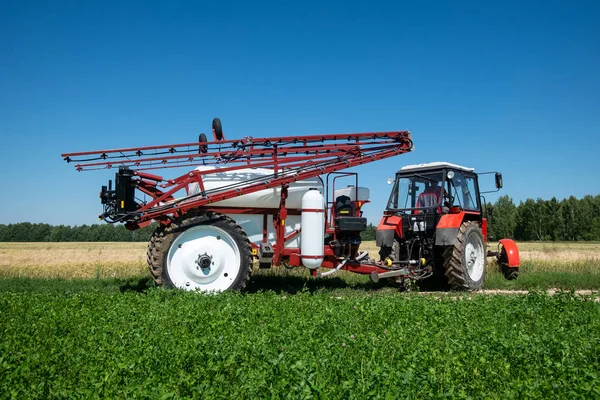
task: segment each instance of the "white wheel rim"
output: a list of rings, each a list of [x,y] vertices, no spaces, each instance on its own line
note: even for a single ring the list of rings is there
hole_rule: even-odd
[[[220,292],[230,288],[239,274],[241,261],[239,248],[232,236],[222,229],[211,225],[199,225],[190,228],[181,233],[175,240],[169,250],[167,260],[167,269],[170,280],[175,287],[187,290],[198,290],[204,292]]]
[[[468,239],[465,248],[465,265],[466,265],[468,274],[472,281],[477,282],[482,278],[485,266],[483,243],[477,235],[471,234]]]

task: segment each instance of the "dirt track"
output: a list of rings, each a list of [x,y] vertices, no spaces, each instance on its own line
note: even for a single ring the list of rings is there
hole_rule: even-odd
[[[481,294],[492,295],[524,295],[531,292],[527,290],[516,290],[494,289],[485,289],[473,292],[417,292],[424,295],[431,295],[439,297],[444,296],[454,296],[452,297],[461,296],[468,296],[469,298],[473,295]],[[580,296],[595,296],[594,301],[596,302],[600,302],[600,290],[577,290],[573,292]],[[544,291],[550,296],[554,296],[557,292],[569,292],[568,290],[554,289],[548,289]]]
[[[474,293],[492,294],[491,295],[497,294],[500,295],[510,295],[527,294],[531,291],[525,290],[515,290],[493,289],[484,289]],[[598,294],[598,290],[576,290],[574,294],[581,295],[591,295]],[[546,293],[551,296],[558,292],[562,291],[564,292],[569,290],[553,289],[546,289]]]

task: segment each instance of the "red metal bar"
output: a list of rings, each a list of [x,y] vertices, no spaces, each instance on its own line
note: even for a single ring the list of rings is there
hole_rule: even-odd
[[[216,144],[217,147],[206,153],[198,153],[199,143],[178,144],[158,146],[95,151],[91,152],[67,153],[62,155],[68,162],[79,162],[76,166],[78,170],[83,170],[103,168],[111,168],[115,166],[128,166],[138,169],[144,167],[152,167],[158,163],[173,167],[192,164],[195,159],[209,165],[216,164],[242,162],[249,164],[249,158],[266,158],[273,164],[282,162],[286,164],[292,160],[289,155],[305,153],[304,159],[311,158],[316,155],[331,156],[348,151],[365,152],[369,146],[375,146],[368,150],[378,150],[377,145],[391,146],[403,140],[410,140],[410,134],[406,132],[385,132],[381,133],[370,133],[339,135],[325,135],[314,137],[291,137],[275,139],[255,139],[247,138],[239,140],[216,142],[205,142],[201,145]],[[238,147],[223,149],[223,143]],[[325,143],[344,139],[347,143]],[[165,154],[156,154],[157,151],[166,149]],[[180,164],[183,159],[190,164]],[[265,148],[256,148],[256,146],[269,146]],[[156,152],[148,155],[148,150]],[[181,151],[186,154],[176,154]],[[360,139],[369,139],[361,142]],[[316,143],[309,146],[308,143]],[[90,158],[81,158],[94,156]]]
[[[263,214],[263,237],[262,241],[263,243],[267,243],[268,241],[268,216],[267,214]]]
[[[164,180],[163,177],[156,175],[151,174],[139,171],[136,171],[135,174],[136,175],[143,179],[147,179],[152,180],[158,182],[160,182]]]
[[[288,184],[282,184],[281,195],[280,208],[276,218],[274,220],[275,229],[276,233],[276,243],[279,244],[275,249],[274,247],[273,265],[279,266],[283,257],[283,250],[285,247],[285,220],[287,217],[286,201],[288,194]]]
[[[256,138],[246,137],[242,139],[237,139],[207,142],[196,142],[177,144],[170,144],[154,146],[148,146],[100,150],[81,152],[72,152],[60,154],[63,157],[72,157],[96,155],[131,152],[142,152],[150,150],[175,149],[185,147],[191,147],[197,150],[199,145],[214,145],[235,144],[241,146],[250,145],[252,146],[266,143],[277,144],[284,142],[292,142],[296,143],[301,142],[305,144],[310,142],[336,140],[347,140],[365,138],[374,136],[379,137],[387,136],[392,138],[399,134],[410,134],[406,131],[391,131],[389,132],[374,132],[358,133],[294,136],[274,138]],[[201,154],[196,151],[196,154]]]
[[[162,164],[161,168],[172,167],[179,167],[193,165],[199,165],[201,162],[193,163],[195,158],[202,161],[206,166],[228,164],[246,161],[250,159],[258,159],[272,167],[286,166],[290,163],[309,159],[322,158],[333,158],[351,152],[361,152],[360,147],[356,145],[333,145],[325,145],[317,147],[312,147],[307,150],[287,149],[280,149],[280,152],[286,154],[285,159],[278,158],[277,153],[271,149],[267,149],[263,151],[255,151],[246,152],[244,156],[237,155],[237,152],[202,153],[195,157],[184,155],[165,156],[135,159],[127,158],[123,160],[116,159],[111,161],[104,161],[80,164],[76,164],[76,169],[81,170],[103,167],[109,169],[119,166],[126,166],[141,169],[158,164]],[[376,151],[391,147],[395,142],[391,142],[375,147],[371,147],[363,150],[363,152]],[[290,154],[300,154],[305,153],[301,156],[291,157]],[[179,163],[179,160],[185,160],[189,163],[183,164]],[[237,166],[232,168],[238,169],[243,167]]]

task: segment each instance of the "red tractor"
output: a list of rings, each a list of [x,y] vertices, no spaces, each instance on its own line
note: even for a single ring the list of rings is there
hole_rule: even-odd
[[[506,279],[516,279],[520,262],[518,248],[512,239],[500,239],[498,252],[488,251],[487,221],[484,215],[483,199],[479,189],[478,176],[473,169],[444,162],[433,163],[405,166],[396,175],[390,197],[383,217],[377,229],[376,240],[379,247],[381,262],[388,266],[397,264],[422,266],[421,273],[412,280],[422,281],[424,286],[435,288],[449,288],[457,290],[476,290],[481,288],[485,280],[487,256],[495,256]],[[502,174],[495,173],[496,189],[502,188]],[[395,277],[399,283],[404,283],[404,277]]]

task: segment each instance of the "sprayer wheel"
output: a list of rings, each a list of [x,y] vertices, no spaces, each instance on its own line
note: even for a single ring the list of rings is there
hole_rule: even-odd
[[[214,118],[212,122],[212,128],[216,141],[219,141],[223,139],[223,135],[222,124],[219,118]]]
[[[185,215],[166,226],[160,225],[153,234],[148,246],[147,257],[150,272],[156,284],[174,288],[207,292],[218,292],[226,290],[243,290],[249,280],[252,270],[252,249],[247,235],[237,223],[225,215],[213,213]]]
[[[199,143],[204,143],[208,141],[207,138],[206,134],[202,133],[199,136],[199,140],[198,138]],[[208,146],[206,145],[200,144],[199,147],[199,153],[206,153],[208,149]]]

